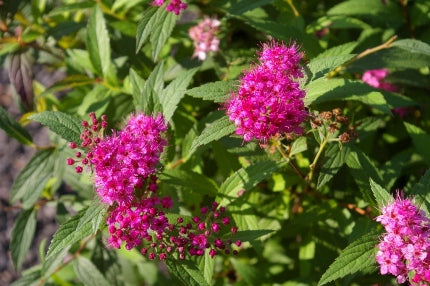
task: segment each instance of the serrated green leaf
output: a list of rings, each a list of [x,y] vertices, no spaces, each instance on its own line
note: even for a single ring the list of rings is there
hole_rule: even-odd
[[[154,25],[154,20],[152,18],[157,11],[161,9],[162,8],[154,7],[149,7],[151,8],[145,10],[143,14],[143,17],[140,21],[137,28],[136,37],[136,55],[142,47],[149,35],[152,30],[148,25],[151,20],[151,25]]]
[[[230,260],[239,277],[240,281],[244,283],[246,285],[252,286],[256,286],[261,285],[267,282],[266,274],[264,273],[259,273],[258,269],[256,267],[252,266],[248,263],[243,262],[243,261],[232,258]]]
[[[225,102],[228,97],[229,97],[229,93],[233,91],[238,84],[238,81],[232,80],[227,81],[220,81],[208,83],[202,85],[191,89],[186,91],[186,94],[196,98],[200,98],[204,100],[208,100],[216,102]]]
[[[47,181],[52,174],[52,170],[53,166],[52,162],[50,158],[54,152],[54,149],[45,149],[37,152],[19,174],[15,180],[12,186],[10,199],[12,203],[16,202],[20,199],[24,199],[25,207],[29,208],[34,201],[34,198],[38,198],[44,187]]]
[[[147,114],[154,113],[156,109],[158,111],[157,103],[159,105],[159,95],[162,91],[164,86],[163,76],[164,72],[163,71],[164,63],[160,62],[153,70],[144,84],[143,87],[139,87],[135,86],[134,89],[139,89],[141,93],[137,93],[133,96],[135,104],[137,110],[140,110]],[[142,80],[135,78],[135,84],[140,84]]]
[[[403,122],[409,135],[412,139],[414,145],[419,154],[420,154],[427,163],[430,163],[430,150],[428,147],[428,142],[430,142],[430,135],[428,134],[422,129],[414,125],[407,122]]]
[[[323,275],[318,283],[318,286],[323,285],[335,280],[357,272],[376,263],[375,254],[376,256],[376,249],[375,247],[378,241],[379,232],[376,230],[373,231],[365,235],[353,242],[342,251],[338,258],[334,261]]]
[[[237,231],[235,234],[234,233],[232,238],[235,240],[240,240],[243,242],[252,241],[263,236],[271,233],[275,231],[274,230],[260,229],[258,230],[247,230]]]
[[[4,130],[8,135],[14,138],[20,142],[20,143],[28,145],[33,145],[32,138],[28,132],[17,122],[12,118],[4,108],[0,106],[0,128]]]
[[[210,178],[204,175],[200,174],[190,171],[185,171],[176,169],[172,170],[166,170],[160,175],[159,179],[168,184],[175,186],[181,186],[186,188],[194,192],[199,193],[205,194],[213,196],[218,192],[218,187],[216,183]]]
[[[178,278],[184,285],[191,286],[209,286],[204,277],[201,273],[196,264],[190,261],[179,261],[165,260],[166,264],[170,272]]]
[[[152,57],[154,61],[156,61],[161,51],[172,32],[179,17],[179,16],[175,14],[164,9],[158,9],[164,14],[168,14],[160,18],[154,27],[152,27],[152,32],[150,36],[150,40],[152,47]]]
[[[43,277],[48,278],[53,274],[55,273],[58,268],[62,263],[63,262],[65,257],[69,254],[69,251],[71,246],[69,245],[63,249],[58,253],[57,254],[46,259],[43,262],[41,274]]]
[[[251,2],[247,0],[242,0],[238,2],[237,2],[232,5],[228,11],[228,13],[237,15],[241,15],[248,11],[252,10],[261,6],[269,4],[275,0],[255,0]]]
[[[91,261],[84,257],[78,256],[73,263],[74,269],[77,276],[82,283],[87,286],[100,286],[111,285],[97,268]]]
[[[332,144],[326,152],[326,160],[323,164],[318,178],[317,189],[321,188],[324,185],[332,179],[334,175],[336,175],[339,170],[343,165],[348,154],[349,149],[347,146],[343,146],[339,151],[339,146],[336,144]]]
[[[384,165],[381,169],[383,170],[382,176],[383,178],[383,186],[388,190],[390,190],[400,175],[402,170],[409,160],[414,152],[411,147],[407,149],[402,151],[390,158]]]
[[[129,72],[129,76],[132,89],[133,95],[134,100],[137,101],[137,98],[141,97],[143,93],[145,82],[145,81],[135,70],[131,68]]]
[[[419,201],[421,204],[419,204],[421,209],[425,211],[428,216],[430,215],[430,169],[426,171],[426,173],[420,178],[419,182],[412,187],[407,189],[408,190],[404,192],[407,194],[415,197],[415,199]]]
[[[96,4],[93,2],[80,2],[78,3],[65,4],[63,3],[62,5],[55,8],[51,11],[49,13],[47,16],[51,17],[54,16],[64,13],[68,12],[81,11],[84,9],[93,7]]]
[[[58,111],[44,111],[44,112],[32,115],[28,118],[37,121],[46,126],[52,131],[56,133],[66,140],[70,142],[74,142],[79,143],[81,139],[80,140],[80,135],[83,130],[81,125],[81,121],[77,118],[65,113]]]
[[[378,184],[370,178],[370,186],[379,208],[380,209],[385,206],[392,201],[392,197],[388,191],[383,188]]]
[[[198,147],[205,145],[215,140],[217,140],[232,133],[236,128],[233,123],[229,121],[228,117],[225,116],[216,120],[210,124],[209,123],[199,136],[194,140],[190,149],[189,154],[193,153]]]
[[[16,221],[13,229],[11,235],[11,239],[10,248],[12,260],[14,264],[15,270],[19,271],[31,245],[34,235],[36,227],[36,211],[33,209],[28,209],[21,212]]]
[[[300,137],[294,141],[291,147],[290,154],[289,152],[289,156],[293,156],[294,155],[302,152],[307,150],[307,142],[306,137]]]
[[[80,220],[76,228],[76,231],[79,231],[83,226],[87,224],[91,224],[93,233],[96,233],[98,229],[107,210],[107,206],[98,200],[96,198],[87,209],[85,213]]]
[[[169,121],[173,115],[176,109],[178,104],[184,95],[187,87],[190,83],[195,73],[197,72],[198,68],[193,68],[181,74],[170,83],[162,92],[159,96],[161,104],[163,108],[163,114],[166,121]]]
[[[358,42],[353,41],[355,42],[350,42],[336,46],[333,47],[325,51],[318,55],[315,59],[319,59],[326,58],[341,56],[351,55],[352,51],[355,49],[358,44]]]
[[[199,268],[203,274],[204,277],[208,285],[212,285],[212,279],[214,271],[214,266],[215,268],[214,261],[215,259],[210,257],[208,250],[207,252],[206,250],[204,256],[201,257],[199,265]]]
[[[311,80],[315,80],[324,76],[337,67],[341,65],[354,57],[354,55],[350,54],[346,54],[344,55],[337,55],[319,58],[314,59],[310,62],[308,66],[311,73],[312,73],[312,77]]]
[[[53,256],[60,252],[66,247],[71,245],[79,241],[88,236],[92,234],[92,225],[87,223],[82,226],[78,231],[77,228],[82,217],[84,216],[87,209],[83,209],[74,216],[68,221],[60,226],[56,233],[54,235],[48,250],[46,257],[48,259]]]
[[[90,16],[87,29],[87,48],[89,52],[89,56],[92,63],[94,67],[98,74],[104,78],[107,74],[109,67],[111,64],[111,56],[109,36],[106,26],[106,23],[99,5],[96,5],[92,10]]]
[[[83,75],[71,75],[61,80],[56,82],[42,93],[42,96],[45,95],[59,91],[75,87],[80,86],[88,85],[96,82],[96,80],[88,77],[89,76]]]
[[[233,201],[240,196],[240,191],[248,191],[281,167],[286,164],[285,162],[265,161],[260,161],[245,168],[241,168],[223,182],[221,186],[216,200],[222,205],[229,201]]]
[[[33,286],[40,285],[41,281],[40,280],[41,276],[40,269],[36,269],[36,270],[26,273],[18,280],[9,285],[12,286]]]
[[[383,95],[381,92],[366,84],[361,81],[337,78],[332,79],[320,78],[309,83],[306,88],[305,104],[309,105],[312,104],[316,104],[328,101],[339,100],[354,100],[362,102],[371,106],[387,114],[391,115],[391,112]]]

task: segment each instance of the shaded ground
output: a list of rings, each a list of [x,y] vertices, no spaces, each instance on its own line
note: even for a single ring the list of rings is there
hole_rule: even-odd
[[[22,145],[14,139],[9,138],[4,131],[0,129],[0,285],[8,285],[21,276],[14,269],[10,256],[9,247],[11,231],[18,215],[21,211],[18,205],[11,206],[9,202],[9,194],[13,181],[35,152],[33,149]],[[23,270],[31,267],[39,262],[39,246],[41,241],[45,238],[49,241],[57,227],[55,219],[55,209],[45,206],[38,211],[36,233],[29,252],[23,266]],[[22,115],[14,101],[11,88],[8,83],[8,76],[6,70],[0,69],[0,105],[8,111],[13,117],[17,119]],[[36,123],[33,123],[25,127],[30,133],[37,144],[44,145],[48,145],[48,135],[46,130]],[[40,81],[49,83],[58,79],[45,75]]]

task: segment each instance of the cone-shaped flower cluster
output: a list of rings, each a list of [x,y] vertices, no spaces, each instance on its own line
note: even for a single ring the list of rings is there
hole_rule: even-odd
[[[376,259],[380,266],[380,270],[381,274],[391,274],[396,276],[399,283],[404,283],[409,279],[411,285],[430,285],[430,223],[424,212],[416,207],[409,199],[403,199],[399,193],[394,202],[385,206],[382,210],[382,214],[375,219],[384,226],[386,231],[383,235],[378,247]]]
[[[195,51],[194,49],[193,57],[196,57],[201,60],[205,60],[208,53],[212,51],[214,52],[218,51],[219,40],[216,34],[219,31],[220,21],[215,18],[210,18],[205,16],[203,20],[197,25],[190,28],[189,31],[189,35],[193,42]]]
[[[168,12],[172,12],[178,15],[180,14],[181,10],[185,10],[187,8],[187,4],[184,3],[180,0],[171,0],[169,4],[165,7]],[[165,0],[154,0],[151,2],[151,6],[152,5],[160,7],[164,4]]]
[[[103,131],[108,126],[104,115],[101,122],[91,113],[91,125],[85,120],[82,124],[85,129],[81,136],[82,143],[80,147],[89,150],[84,157],[80,151],[76,153],[77,160],[68,157],[69,166],[79,162],[84,165],[91,166],[94,173],[96,190],[102,201],[110,206],[108,212],[107,225],[110,236],[108,242],[111,247],[120,248],[123,243],[128,250],[138,246],[142,253],[150,259],[157,258],[163,260],[170,254],[182,260],[187,256],[202,256],[208,247],[211,258],[221,251],[229,254],[232,244],[231,239],[224,240],[226,232],[236,233],[237,227],[230,227],[225,232],[226,226],[230,224],[230,218],[225,215],[225,208],[219,208],[215,202],[209,212],[208,208],[201,209],[205,218],[195,217],[189,222],[184,222],[184,218],[178,217],[172,224],[164,213],[174,205],[170,197],[158,197],[157,192],[157,178],[156,173],[161,154],[167,142],[163,135],[167,128],[163,117],[160,113],[155,118],[141,114],[131,115],[125,128],[107,137],[103,137]],[[76,171],[81,174],[83,166],[76,166]],[[77,148],[76,143],[71,143],[71,148]],[[236,247],[241,246],[241,241],[236,241]],[[234,249],[233,254],[238,252]]]
[[[258,54],[259,63],[253,67],[242,76],[239,88],[237,93],[233,93],[230,100],[226,104],[227,114],[230,120],[234,122],[236,126],[236,134],[243,136],[245,141],[249,141],[255,139],[265,142],[271,137],[277,135],[294,132],[299,134],[303,131],[300,125],[307,116],[303,100],[305,93],[296,80],[303,77],[302,68],[300,64],[303,54],[298,49],[296,45],[287,46],[282,43],[271,41],[271,42],[263,44],[262,49]]]

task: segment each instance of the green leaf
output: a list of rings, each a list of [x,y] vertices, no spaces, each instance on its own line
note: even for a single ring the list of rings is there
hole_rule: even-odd
[[[359,187],[362,193],[365,200],[371,205],[375,205],[375,201],[373,197],[369,191],[369,179],[371,178],[377,183],[381,183],[382,179],[380,175],[373,162],[359,149],[355,147],[351,146],[351,149],[346,158],[346,163],[355,181]]]
[[[100,286],[111,285],[97,268],[91,261],[84,257],[78,256],[73,263],[74,269],[77,276],[82,283],[87,286]]]
[[[82,228],[87,224],[91,224],[92,228],[92,233],[96,233],[102,221],[107,210],[107,209],[106,205],[102,203],[98,200],[96,198],[87,209],[85,213],[80,220],[77,227],[76,226],[76,231],[78,231]]]
[[[184,95],[187,87],[190,83],[195,73],[197,72],[198,68],[194,68],[183,73],[182,73],[169,84],[163,91],[159,96],[161,104],[163,108],[163,114],[166,121],[169,121],[173,115],[176,109],[178,104]]]
[[[152,29],[147,26],[152,19],[151,25],[155,25],[154,24],[152,18],[157,11],[161,9],[157,7],[149,7],[151,8],[145,10],[143,14],[143,17],[138,24],[137,28],[136,37],[136,55],[142,47],[149,35],[152,30]]]
[[[354,100],[362,102],[371,106],[387,114],[391,115],[391,112],[383,95],[381,92],[366,84],[361,81],[337,78],[332,79],[320,78],[309,83],[306,88],[305,104],[309,105],[312,104],[317,104],[328,101],[339,100]]]
[[[229,120],[227,116],[223,116],[222,118],[216,120],[210,124],[208,124],[201,134],[194,140],[190,149],[189,154],[193,153],[198,147],[205,145],[211,142],[219,139],[232,133],[236,128],[234,124]]]
[[[428,147],[428,142],[430,142],[430,135],[420,128],[412,124],[405,122],[404,123],[404,124],[409,135],[412,139],[414,145],[419,154],[420,154],[427,163],[430,163],[430,150]]]
[[[380,210],[381,208],[385,206],[392,201],[392,197],[388,191],[383,188],[378,184],[371,179],[373,178],[370,178],[370,185],[374,196],[376,200],[377,204]]]
[[[32,138],[28,132],[17,122],[12,118],[4,108],[0,106],[0,128],[4,130],[8,135],[14,138],[20,142],[20,143],[28,145],[33,145]]]
[[[85,214],[87,209],[83,209],[74,216],[68,221],[60,226],[56,233],[54,235],[48,250],[46,260],[60,252],[66,247],[71,245],[79,241],[88,236],[92,233],[92,225],[88,223],[83,225],[78,231],[77,228],[80,221]]]
[[[71,88],[75,87],[80,86],[88,85],[96,82],[96,80],[88,77],[89,76],[83,75],[70,75],[63,79],[57,82],[56,82],[42,93],[42,95],[44,95]]]
[[[346,275],[353,274],[377,263],[375,259],[376,251],[375,245],[378,243],[379,232],[375,230],[358,239],[345,248],[336,260],[334,261],[323,275],[318,283],[318,286],[326,284],[339,278],[345,277]]]
[[[132,77],[134,77],[134,81],[133,90],[140,90],[140,93],[135,93],[133,97],[135,104],[137,110],[140,110],[147,114],[154,112],[158,109],[157,104],[159,104],[159,95],[163,90],[164,85],[163,76],[164,72],[163,71],[164,62],[160,62],[153,70],[146,81],[142,87],[136,86],[141,84],[143,79],[142,79],[136,75]]]
[[[276,171],[285,164],[285,162],[265,161],[260,161],[245,168],[241,168],[228,178],[224,181],[220,187],[219,194],[217,197],[217,201],[222,205],[229,201],[233,201],[240,196],[240,191],[248,191],[254,187],[260,182],[269,176]]]
[[[426,171],[426,172],[420,179],[420,181],[411,188],[408,188],[406,192],[405,193],[409,195],[414,196],[420,202],[424,204],[420,206],[427,214],[428,217],[430,214],[430,169]]]
[[[239,281],[243,282],[244,285],[255,286],[264,285],[267,281],[267,274],[265,273],[258,273],[260,272],[256,267],[251,265],[245,261],[237,259],[231,258],[230,260],[233,266],[236,271],[235,271],[239,277]]]
[[[243,242],[252,241],[258,238],[268,234],[274,232],[274,230],[260,229],[258,230],[247,230],[239,231],[234,234],[232,238],[235,240],[240,240]]]
[[[50,14],[46,15],[50,17],[55,16],[64,13],[68,12],[81,11],[84,9],[93,7],[96,4],[93,2],[80,2],[78,3],[65,4],[63,2],[62,5],[57,7],[48,13]]]
[[[318,178],[317,189],[321,188],[324,185],[332,179],[334,175],[336,175],[345,162],[345,160],[348,155],[349,148],[347,146],[343,146],[339,151],[339,146],[336,144],[332,144],[326,152],[326,160],[323,165]]]
[[[332,56],[313,59],[308,65],[309,69],[312,74],[312,76],[311,80],[314,80],[324,76],[337,67],[341,65],[349,60],[355,56],[351,54],[347,54],[343,55],[342,54],[340,55],[336,55]]]
[[[44,112],[33,115],[28,118],[37,121],[46,126],[52,131],[56,133],[66,140],[70,142],[80,143],[80,135],[83,130],[81,125],[81,121],[77,118],[65,113],[58,111],[44,111]]]
[[[383,170],[383,184],[387,190],[391,189],[400,175],[402,170],[409,160],[414,152],[412,148],[407,149],[402,151],[390,158],[384,165],[381,169]]]
[[[210,178],[204,175],[196,173],[192,171],[186,171],[175,169],[171,170],[167,169],[159,176],[160,180],[164,182],[173,186],[181,186],[186,188],[194,192],[199,193],[205,194],[213,196],[217,194],[218,190],[217,184]]]
[[[178,278],[184,285],[191,286],[208,286],[211,285],[207,283],[205,277],[201,273],[196,264],[190,261],[179,261],[165,260],[166,264],[170,272]]]
[[[37,269],[30,272],[25,273],[20,279],[12,283],[10,286],[32,286],[41,285],[41,280],[40,282],[41,274],[40,269]]]
[[[52,174],[53,163],[51,159],[52,154],[54,154],[54,149],[45,149],[37,152],[19,174],[12,185],[10,201],[13,203],[17,202],[17,201],[22,198],[26,208],[30,207],[39,196],[48,180]]]
[[[111,56],[109,36],[106,26],[106,23],[101,10],[97,4],[92,10],[90,16],[87,29],[87,48],[89,52],[89,56],[92,63],[94,67],[98,74],[104,78],[107,74],[109,67],[111,63]]]
[[[200,98],[204,100],[208,100],[216,102],[225,102],[229,96],[229,93],[233,91],[236,86],[238,85],[238,81],[232,80],[227,81],[220,81],[207,83],[197,87],[191,89],[186,91],[186,94],[196,98]]]
[[[214,267],[215,267],[214,263],[215,259],[210,257],[209,252],[210,251],[205,251],[204,257],[203,255],[201,259],[200,258],[199,268],[203,274],[206,281],[208,285],[212,285],[212,279],[214,271]]]
[[[71,247],[71,244],[63,249],[58,253],[55,255],[48,258],[49,259],[44,259],[42,267],[42,271],[41,273],[43,277],[48,278],[53,274],[55,273],[58,268],[63,262],[65,258],[69,253],[69,251]]]
[[[293,156],[294,155],[302,152],[306,150],[307,150],[307,144],[306,137],[300,137],[294,141],[291,147],[291,149],[289,155],[289,156]]]
[[[36,227],[36,211],[33,209],[28,209],[21,212],[17,219],[11,234],[11,240],[10,249],[13,263],[16,270],[19,271],[26,256],[27,255],[33,239]]]
[[[241,15],[248,11],[252,10],[261,6],[269,4],[275,0],[255,0],[251,2],[248,0],[242,0],[238,2],[237,2],[232,5],[228,11],[228,13],[237,15]]]

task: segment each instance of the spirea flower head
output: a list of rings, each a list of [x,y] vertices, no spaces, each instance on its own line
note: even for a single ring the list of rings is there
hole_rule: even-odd
[[[243,136],[245,141],[249,141],[255,139],[265,142],[272,136],[293,132],[299,134],[302,132],[300,125],[307,116],[303,100],[305,93],[300,87],[296,79],[303,77],[302,68],[299,63],[303,55],[298,49],[296,45],[287,46],[282,43],[272,41],[262,45],[262,50],[258,52],[259,63],[244,73],[241,79],[238,91],[232,94],[230,99],[225,105],[227,114],[230,120],[234,122],[236,126],[236,134]]]
[[[214,52],[218,51],[219,40],[216,34],[219,31],[220,21],[215,18],[210,18],[205,16],[203,20],[197,25],[190,28],[189,31],[189,35],[193,42],[195,51],[194,49],[193,57],[197,57],[201,60],[205,60],[208,53],[212,51]]]
[[[155,118],[143,114],[131,115],[125,128],[109,137],[107,137],[100,141],[91,152],[91,157],[90,161],[93,166],[96,188],[103,202],[111,205],[115,202],[121,205],[130,203],[134,198],[135,189],[145,187],[154,188],[154,184],[152,175],[156,170],[160,155],[167,143],[162,134],[166,131],[167,127],[161,114]]]
[[[379,244],[376,259],[380,267],[381,275],[390,274],[394,275],[399,283],[403,283],[409,280],[410,285],[429,285],[430,281],[430,222],[425,213],[414,205],[410,199],[404,199],[400,193],[393,202],[382,208],[382,214],[375,219],[384,226],[386,231],[383,235]]]
[[[185,10],[187,8],[187,4],[184,3],[180,0],[171,0],[169,4],[165,7],[168,12],[172,12],[176,14],[177,15],[179,15],[181,10]],[[151,3],[151,5],[160,7],[164,4],[165,0],[153,0]]]

